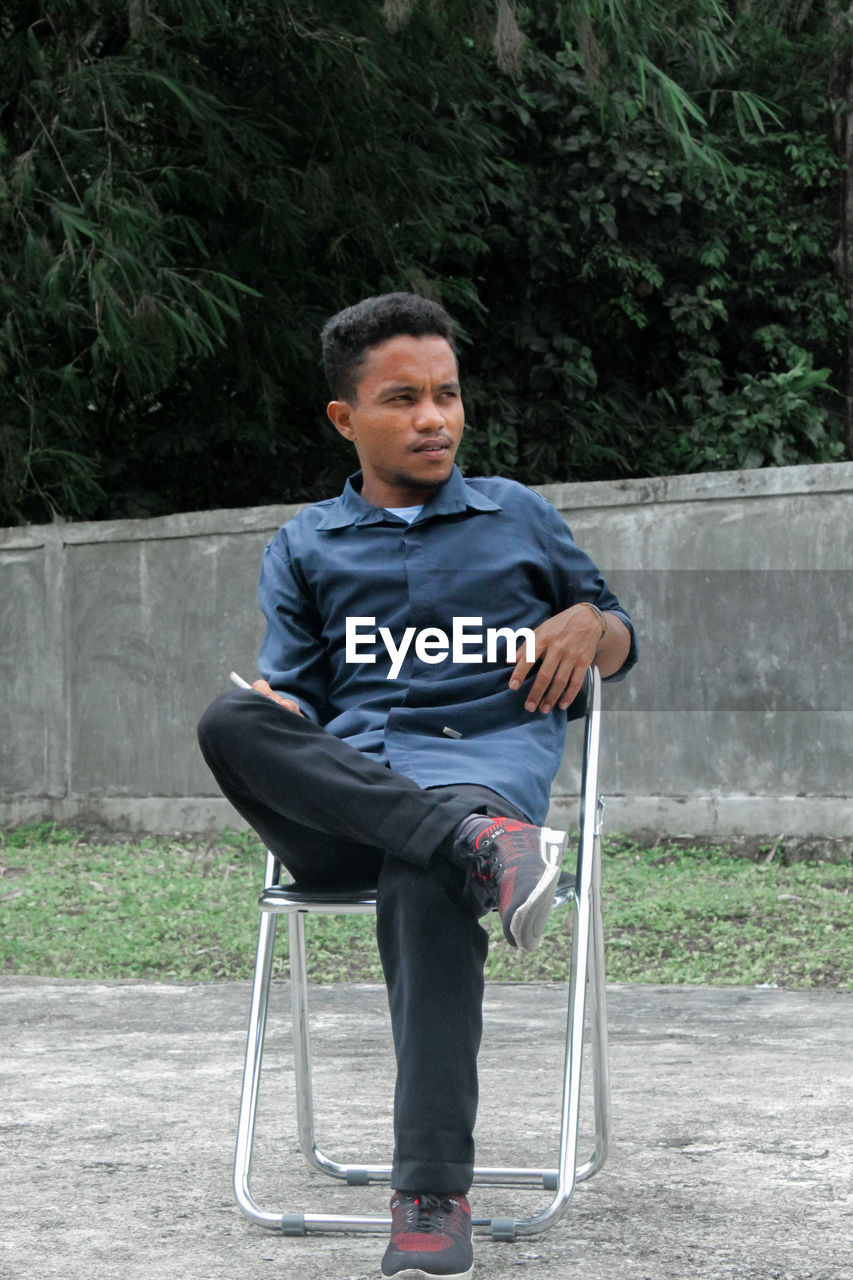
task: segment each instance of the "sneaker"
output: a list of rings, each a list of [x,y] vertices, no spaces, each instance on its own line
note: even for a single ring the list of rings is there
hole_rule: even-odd
[[[459,1193],[440,1194],[399,1192],[393,1194],[391,1202],[392,1224],[390,1241],[381,1264],[382,1276],[398,1277],[402,1280],[430,1280],[436,1276],[446,1280],[468,1280],[473,1271],[473,1254],[471,1212],[466,1195]]]
[[[523,952],[532,952],[539,946],[554,899],[554,891],[559,878],[566,837],[563,833],[500,816],[470,841],[482,873],[491,884],[506,940]]]

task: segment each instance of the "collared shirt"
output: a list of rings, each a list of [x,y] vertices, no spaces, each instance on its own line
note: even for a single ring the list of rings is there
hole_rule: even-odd
[[[615,680],[623,677],[637,659],[633,626],[590,558],[577,547],[561,515],[532,489],[501,477],[464,479],[455,466],[449,480],[430,497],[411,524],[360,497],[360,472],[348,480],[341,496],[302,509],[265,547],[258,598],[268,623],[258,667],[273,688],[297,701],[305,714],[330,732],[426,787],[468,782],[489,786],[541,824],[547,814],[550,788],[563,754],[567,715],[556,708],[545,715],[523,709],[535,670],[517,691],[510,690],[505,638],[495,635],[496,651],[488,653],[489,630],[531,628],[582,600],[619,615],[631,632],[631,652]],[[463,642],[453,651],[454,619],[459,633]],[[407,629],[410,643],[401,656]]]

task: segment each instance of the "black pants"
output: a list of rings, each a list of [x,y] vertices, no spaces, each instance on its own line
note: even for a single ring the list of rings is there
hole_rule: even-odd
[[[209,707],[198,728],[202,752],[225,795],[300,885],[378,885],[377,939],[387,987],[397,1064],[393,1182],[397,1189],[443,1192],[469,1190],[474,1162],[473,1130],[478,1100],[477,1059],[482,1030],[482,1003],[487,937],[470,902],[464,869],[451,862],[442,847],[457,824],[472,811],[528,819],[517,808],[485,787],[468,784],[424,789],[255,691],[235,690],[224,694]]]

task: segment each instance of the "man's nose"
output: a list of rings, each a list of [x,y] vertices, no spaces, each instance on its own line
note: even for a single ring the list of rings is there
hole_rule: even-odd
[[[444,425],[446,420],[443,409],[432,397],[427,396],[419,403],[415,423],[417,430],[428,431]]]

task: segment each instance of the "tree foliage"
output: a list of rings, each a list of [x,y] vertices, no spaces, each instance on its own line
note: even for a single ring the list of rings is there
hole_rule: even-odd
[[[385,0],[105,0],[97,9],[78,0],[10,0],[0,16],[0,400],[1,520],[155,514],[178,509],[298,500],[328,493],[353,464],[325,421],[316,337],[326,315],[368,293],[405,287],[441,299],[461,325],[470,471],[509,471],[530,482],[828,460],[841,454],[841,378],[849,319],[829,258],[838,235],[839,170],[828,85],[837,46],[825,5],[797,5],[797,26],[769,28],[760,2],[730,10],[716,0],[549,0],[531,7]]]
[[[538,476],[577,474],[576,457],[583,475],[654,473],[826,460],[840,454],[840,405],[826,388],[839,369],[839,340],[848,322],[828,264],[836,217],[837,164],[832,150],[824,83],[786,95],[780,75],[793,72],[794,53],[781,35],[765,58],[756,29],[740,33],[756,77],[781,98],[784,127],[747,130],[732,108],[732,69],[716,81],[711,147],[729,157],[728,167],[701,162],[688,166],[673,150],[654,113],[644,112],[637,93],[624,88],[603,118],[577,48],[547,49],[545,30],[539,33],[525,79],[505,104],[520,177],[514,193],[503,190],[505,253],[493,255],[493,298],[507,285],[518,310],[502,332],[507,345],[491,369],[506,370],[506,402],[494,404],[493,429],[504,442],[512,429],[523,471]],[[815,41],[814,69],[821,70],[825,51]],[[614,115],[631,123],[615,130]]]

